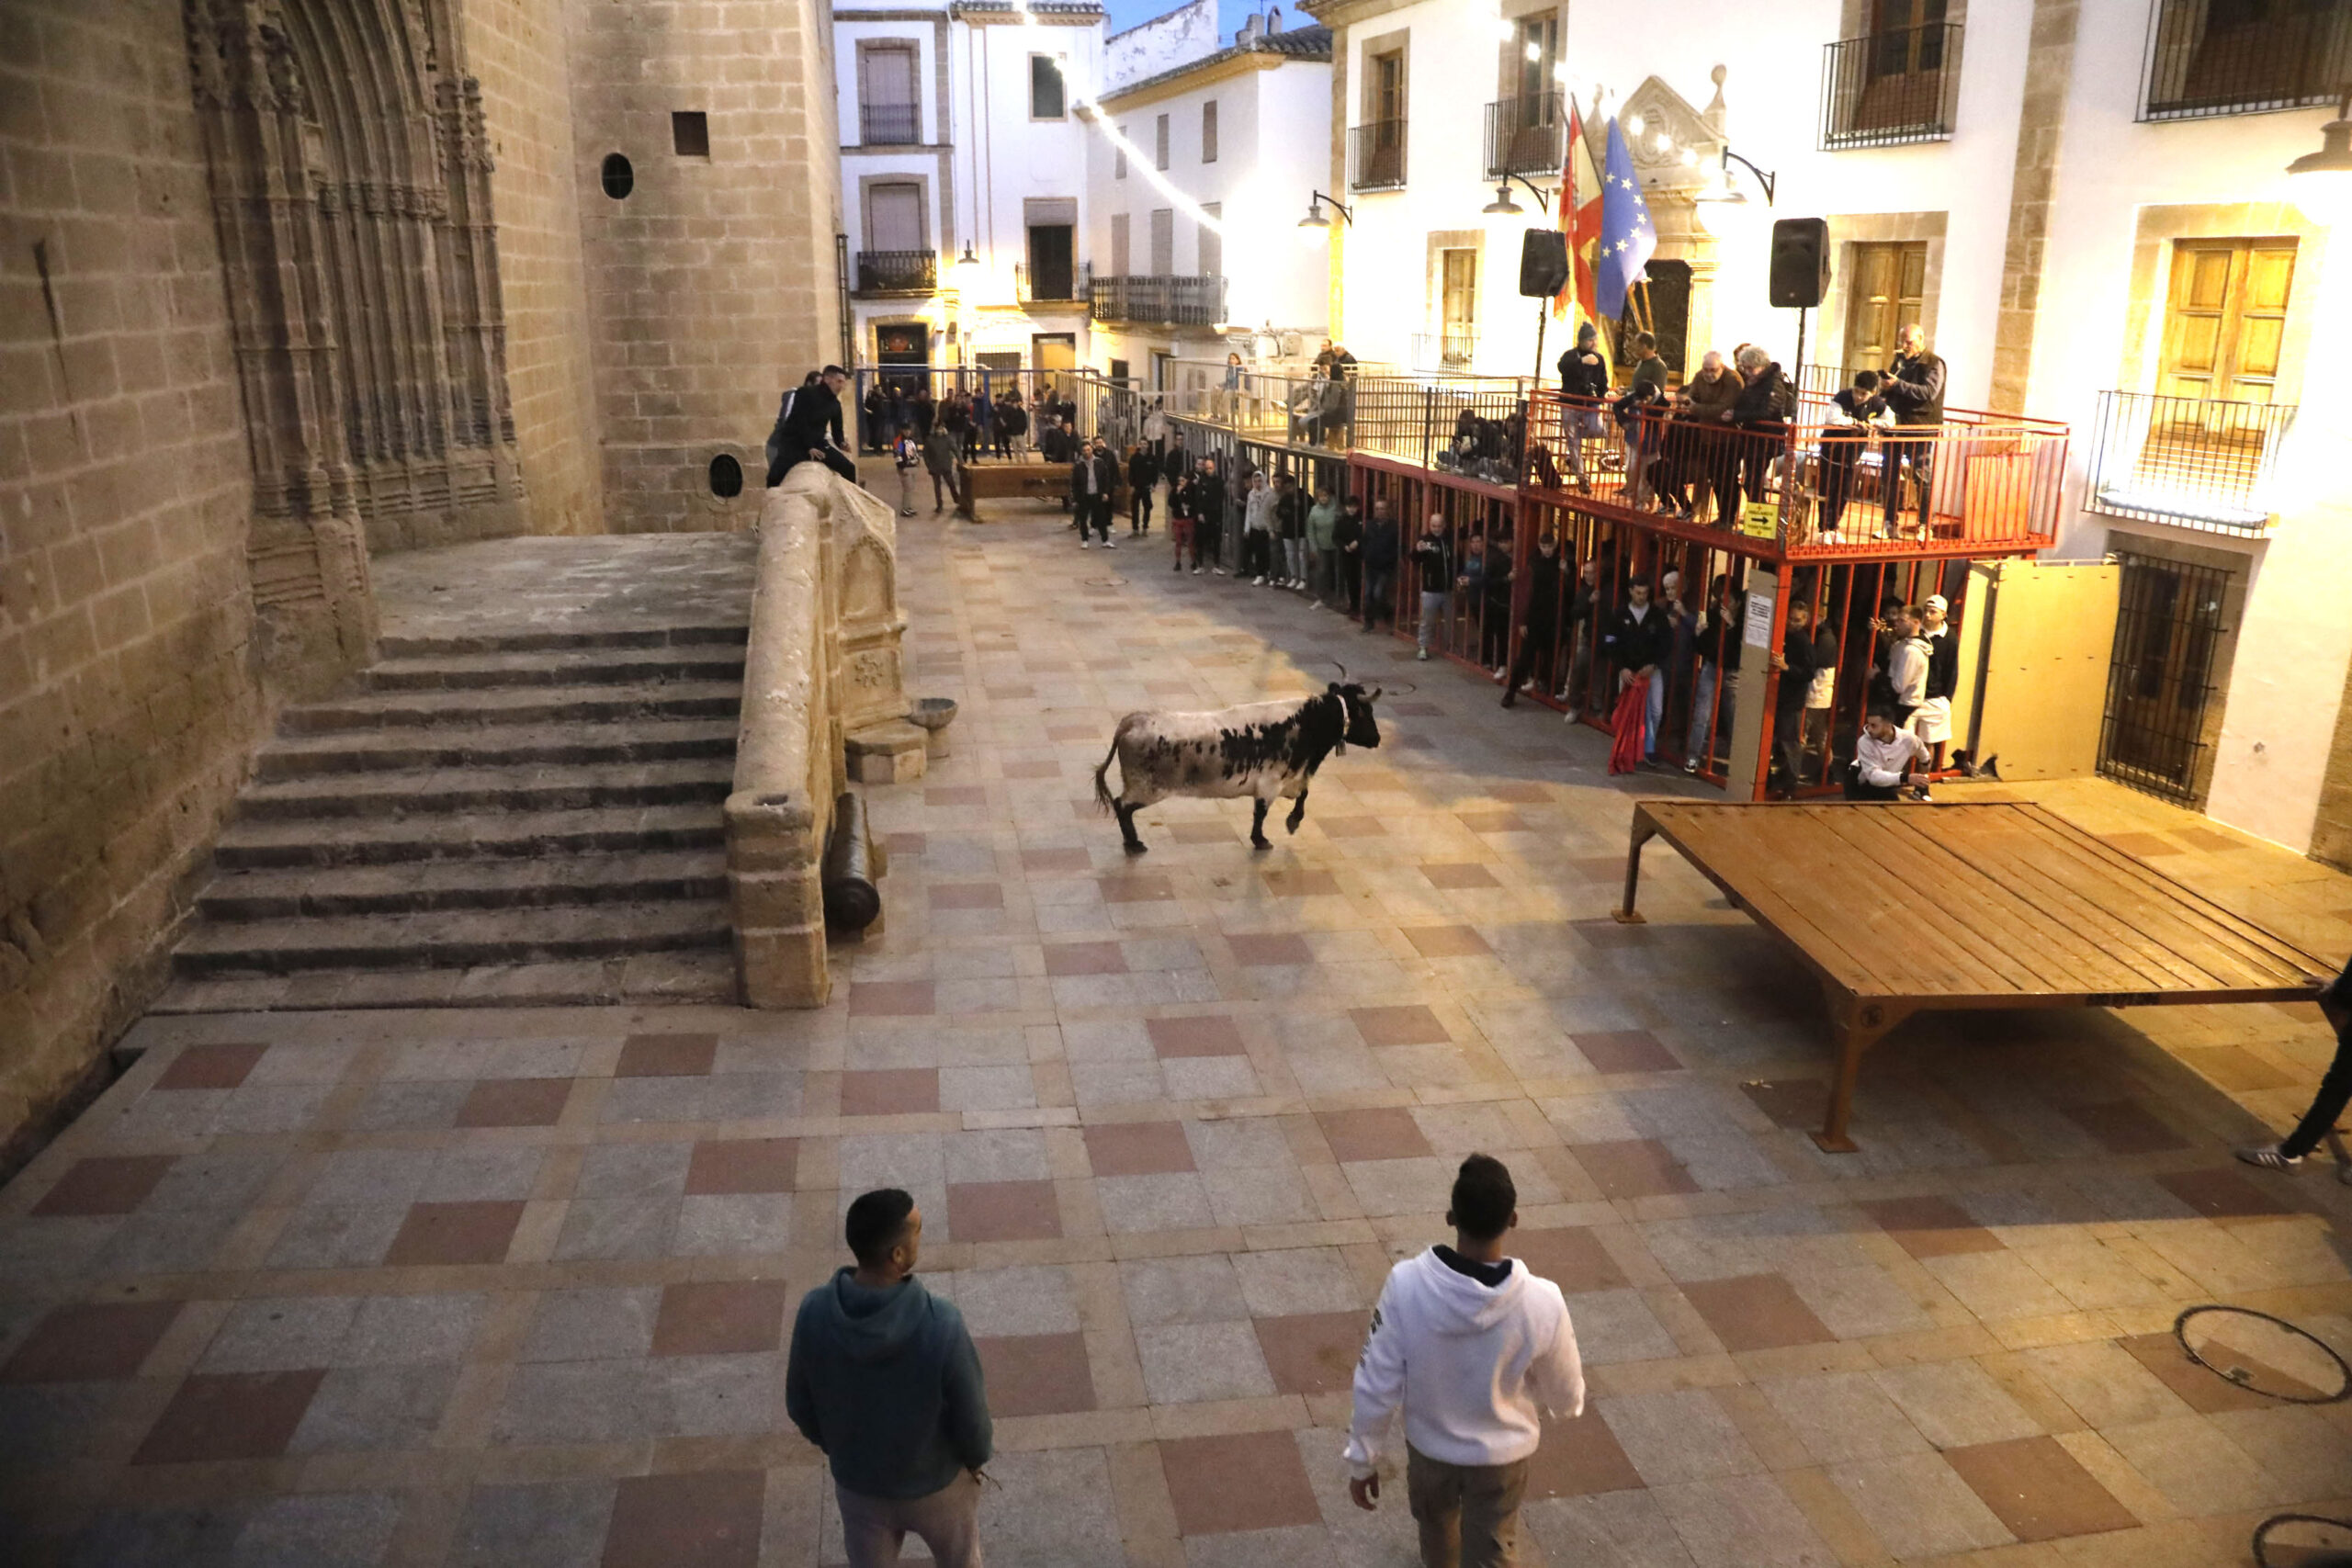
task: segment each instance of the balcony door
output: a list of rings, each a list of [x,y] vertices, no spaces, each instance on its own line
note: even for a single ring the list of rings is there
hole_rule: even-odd
[[[1894,357],[1902,329],[1923,322],[1927,242],[1859,243],[1852,247],[1850,284],[1841,379],[1861,369],[1883,370]]]
[[[868,187],[867,247],[869,252],[903,255],[924,249],[922,186],[911,183],[889,183]]]
[[[1467,365],[1475,352],[1477,331],[1477,251],[1464,248],[1445,250],[1442,253],[1441,356],[1447,366]]]
[[[861,142],[870,145],[910,144],[921,141],[916,51],[911,45],[870,45],[861,51],[860,64],[862,68]]]
[[[2165,328],[2158,392],[2169,397],[2267,404],[2276,400],[2281,342],[2298,250],[2294,239],[2267,238],[2176,241]]]

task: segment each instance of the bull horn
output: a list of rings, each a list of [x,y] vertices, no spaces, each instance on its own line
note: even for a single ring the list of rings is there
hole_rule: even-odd
[[[1345,664],[1334,659],[1328,661],[1333,662],[1340,672],[1340,682],[1343,684],[1347,682],[1348,677]]]

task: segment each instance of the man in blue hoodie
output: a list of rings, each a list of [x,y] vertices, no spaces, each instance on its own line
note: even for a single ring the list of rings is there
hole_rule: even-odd
[[[804,1296],[797,1316],[786,1370],[786,1409],[798,1430],[829,1457],[851,1568],[895,1564],[909,1532],[922,1539],[941,1568],[981,1568],[977,1519],[981,1469],[990,1458],[992,1433],[981,1369],[959,1311],[914,1279],[922,1221],[910,1193],[886,1188],[860,1195],[848,1209],[844,1237],[857,1261]]]

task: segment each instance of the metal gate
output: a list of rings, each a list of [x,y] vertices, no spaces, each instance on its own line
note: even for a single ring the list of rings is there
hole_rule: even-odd
[[[2104,776],[2185,804],[2200,807],[2209,771],[2203,767],[2208,705],[2214,694],[2212,673],[2218,647],[2226,630],[2221,621],[2233,574],[2223,569],[2119,551],[2121,570],[2119,609],[2100,739],[2098,768]]]

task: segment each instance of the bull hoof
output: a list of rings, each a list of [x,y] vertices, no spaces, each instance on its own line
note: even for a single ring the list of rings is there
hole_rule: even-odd
[[[1129,840],[1123,845],[1125,852],[1131,855],[1138,855],[1148,852],[1148,846],[1139,840]]]
[[[1302,818],[1295,816],[1285,819],[1285,827],[1286,832],[1295,835],[1301,824]]]
[[[1254,851],[1262,852],[1270,851],[1273,847],[1270,841],[1261,834],[1252,836],[1251,844]]]

